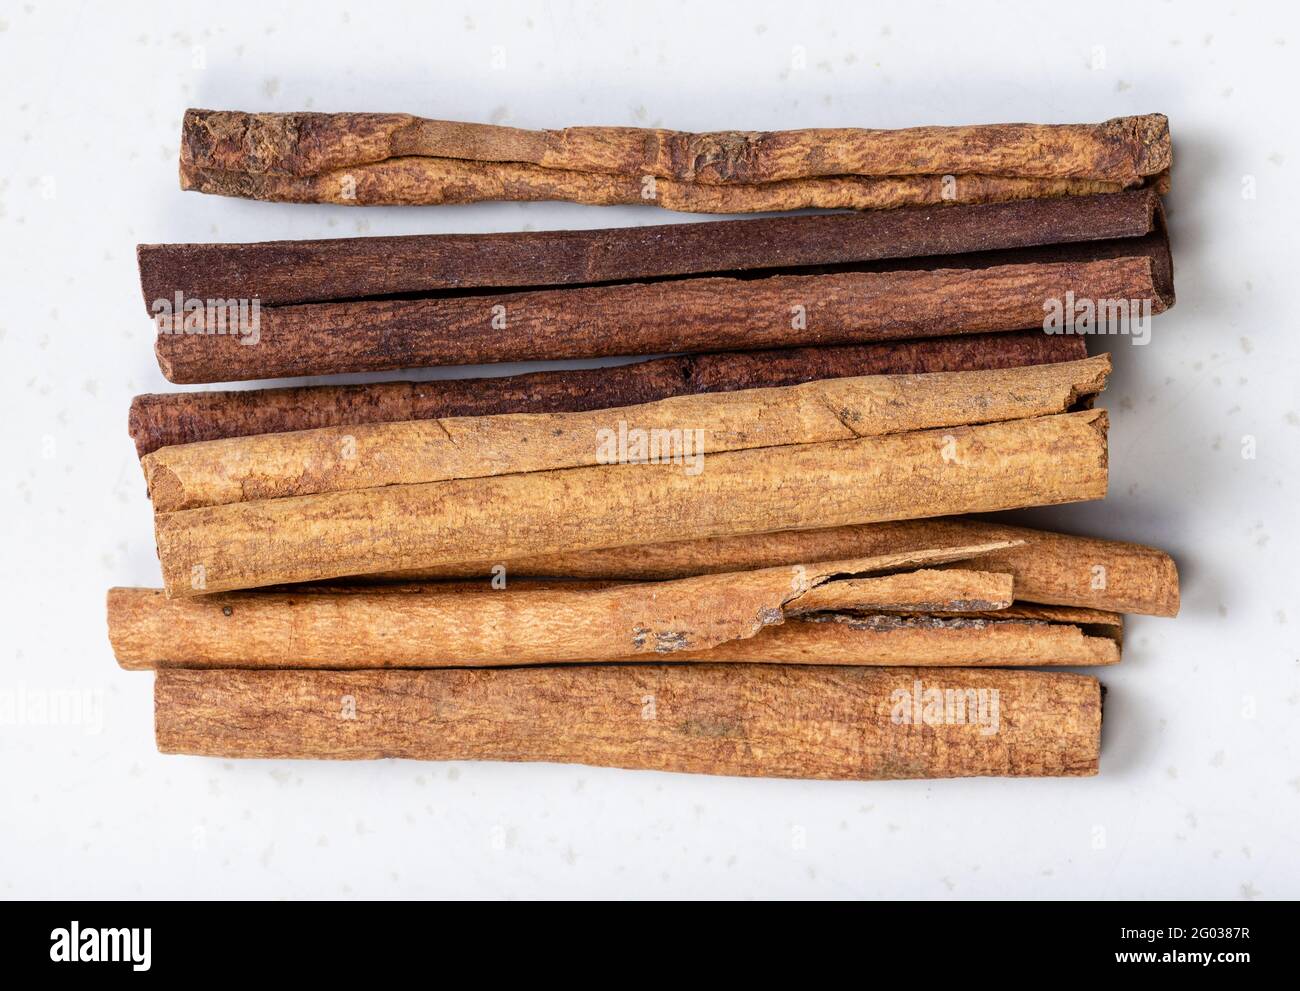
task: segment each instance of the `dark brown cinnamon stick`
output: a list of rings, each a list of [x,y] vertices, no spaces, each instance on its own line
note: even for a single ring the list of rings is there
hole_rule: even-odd
[[[364,242],[217,247],[141,249],[142,283],[159,323],[158,359],[173,382],[208,382],[450,364],[855,343],[1041,327],[1049,299],[1150,300],[1156,313],[1173,302],[1172,269],[1159,199],[1146,190],[1058,204],[903,212],[906,218],[810,217],[684,227],[720,230],[549,233],[527,242],[492,234],[485,239],[424,239],[391,265]],[[210,289],[253,291],[255,297],[195,296],[189,282]],[[262,279],[270,299],[322,298],[326,301],[262,306]],[[561,279],[554,289],[507,285],[535,278]],[[541,262],[537,253],[568,239],[571,250]],[[241,306],[238,334],[229,327],[231,301]],[[285,288],[291,272],[306,272],[301,289]],[[788,237],[792,247],[770,252],[771,238]],[[197,273],[210,259],[219,274],[212,280]],[[441,274],[429,275],[422,251],[438,264]],[[379,279],[363,274],[377,269],[395,273]],[[614,259],[593,269],[591,257]],[[637,260],[648,239],[656,248]],[[247,262],[247,276],[229,275]]]
[[[370,423],[523,412],[575,412],[641,404],[680,395],[793,385],[818,379],[867,375],[979,370],[1078,360],[1087,355],[1084,337],[1026,331],[857,345],[677,356],[606,368],[538,372],[506,377],[214,392],[151,394],[134,397],[128,427],[140,457],[166,446],[234,437]]]
[[[310,304],[263,309],[255,336],[183,331],[175,321],[159,333],[156,344],[158,361],[169,381],[190,383],[387,370],[412,367],[826,344],[843,344],[1042,327],[1049,299],[1138,301],[1161,313],[1172,299],[1150,257],[1138,254],[1081,261],[1050,261],[975,267],[773,276],[759,279],[695,278],[658,282],[430,299]]]
[[[1153,189],[1142,189],[1114,194],[1029,200],[984,206],[925,207],[861,213],[605,229],[333,239],[242,244],[142,244],[137,250],[145,306],[178,293],[199,298],[259,298],[262,306],[356,299],[389,295],[478,288],[538,287],[631,281],[668,276],[723,274],[951,255],[1072,242],[1140,238],[1155,231],[1159,223],[1159,201]]]

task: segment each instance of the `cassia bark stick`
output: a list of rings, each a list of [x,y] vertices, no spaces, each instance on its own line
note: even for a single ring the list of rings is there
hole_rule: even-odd
[[[621,464],[376,488],[208,507],[156,514],[156,536],[167,593],[186,595],[441,565],[468,560],[490,547],[501,559],[650,542],[645,536],[711,537],[989,511],[1099,498],[1105,495],[1107,473],[1105,412],[1092,410],[1001,423],[710,455],[701,474],[687,475],[680,464]]]
[[[943,580],[921,572],[833,582],[816,587],[828,598],[849,605],[804,612],[796,599],[784,607],[745,612],[743,597],[682,604],[671,618],[665,605],[649,599],[655,594],[674,595],[678,589],[619,586],[603,589],[528,589],[493,591],[447,587],[400,587],[384,591],[320,590],[242,592],[169,600],[160,589],[111,589],[108,601],[110,635],[120,666],[135,670],[175,667],[284,668],[462,667],[647,660],[897,666],[1086,666],[1115,664],[1121,660],[1122,619],[1118,614],[1027,605],[1010,606],[999,611],[917,612],[915,606],[1004,604],[1010,595],[1009,577],[979,572],[942,571]],[[897,593],[994,596],[996,600],[967,598],[909,603]],[[702,648],[698,642],[730,636]],[[893,612],[879,612],[882,597]]]
[[[508,578],[545,577],[592,579],[664,580],[703,574],[772,567],[796,561],[816,561],[894,553],[947,544],[1006,541],[1007,548],[976,558],[964,566],[1013,575],[1017,600],[1168,617],[1179,613],[1179,582],[1175,561],[1165,552],[1145,545],[1059,533],[977,519],[927,519],[726,537],[673,541],[509,560],[487,560],[393,574],[394,580],[421,581],[454,578],[488,578],[500,567]]]
[[[795,386],[680,397],[608,411],[453,418],[331,428],[205,442],[164,449],[146,456],[141,462],[156,511],[164,512],[243,501],[592,465],[612,461],[620,438],[646,436],[645,450],[632,457],[653,458],[650,441],[665,454],[699,459],[718,452],[817,442],[1064,413],[1103,390],[1111,367],[1108,354],[1079,361],[1000,370],[828,379]]]
[[[119,661],[127,666],[177,663],[216,666],[423,666],[616,660],[637,655],[703,651],[730,640],[746,639],[787,616],[826,611],[989,611],[1011,606],[1011,577],[983,572],[926,569],[864,578],[886,568],[969,557],[988,545],[937,549],[907,558],[889,556],[775,568],[646,584],[616,584],[600,588],[547,588],[467,589],[434,585],[371,590],[321,589],[232,593],[188,599],[167,599],[159,589],[112,589],[108,599],[109,634]]]
[[[590,666],[499,670],[383,671],[159,671],[155,683],[156,734],[159,751],[229,758],[378,759],[545,761],[655,770],[734,775],[855,780],[928,777],[1094,775],[1099,768],[1101,688],[1094,678],[1062,673],[936,669],[889,669],[746,665]]]
[[[182,331],[178,316],[156,335],[156,354],[169,381],[188,383],[385,370],[409,367],[849,343],[1022,329],[1044,324],[1047,301],[1067,298],[1148,302],[1153,313],[1164,311],[1170,300],[1150,256],[1137,255],[1076,262],[1036,262],[977,268],[776,276],[752,280],[704,277],[662,282],[425,299],[313,304],[268,308],[259,314],[256,336]]]
[[[1147,182],[1165,182],[1171,163],[1167,120],[1161,115],[1121,118],[1094,125],[993,125],[951,128],[922,127],[895,131],[852,129],[694,134],[653,129],[595,127],[539,132],[385,114],[255,114],[189,110],[182,127],[181,188],[254,198],[350,204],[473,202],[486,199],[564,199],[588,203],[653,203],[672,209],[708,212],[740,212],[817,207],[885,208],[915,203],[978,202],[1113,191]]]
[[[932,206],[949,203],[988,204],[1038,197],[1079,196],[1112,193],[1127,188],[1119,182],[1078,179],[1038,179],[970,174],[951,179],[937,176],[815,178],[746,185],[712,185],[550,169],[512,163],[484,163],[410,157],[301,177],[235,172],[201,168],[181,163],[181,189],[211,194],[268,201],[363,206],[464,204],[491,201],[565,201],[589,205],[652,205],[671,210],[707,214],[736,214],[813,209],[879,210],[911,206]],[[1159,179],[1156,188],[1167,189],[1167,179]]]
[[[640,176],[647,175],[716,184],[769,182],[817,176],[855,175],[882,176],[984,173],[1035,178],[1092,178],[1132,184],[1171,167],[1167,118],[1160,114],[1115,118],[1100,124],[1055,125],[1009,124],[898,129],[828,128],[767,132],[728,131],[701,133],[627,127],[573,127],[557,131],[529,131],[511,127],[436,120],[401,114],[248,113],[189,109],[183,119],[181,161],[198,167],[292,175],[311,175],[329,169],[415,156],[486,162],[530,163],[545,168]]]

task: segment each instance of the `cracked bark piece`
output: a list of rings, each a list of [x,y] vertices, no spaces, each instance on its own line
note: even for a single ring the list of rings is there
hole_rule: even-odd
[[[210,194],[275,202],[322,203],[343,206],[447,205],[499,201],[530,202],[565,201],[588,205],[651,205],[672,211],[708,214],[746,214],[811,209],[881,210],[910,206],[1001,203],[1032,198],[1095,195],[1126,190],[1124,183],[1074,178],[1026,178],[989,175],[872,177],[852,176],[818,177],[765,183],[719,185],[545,168],[519,163],[483,163],[449,159],[406,157],[299,177],[201,168],[182,163],[180,169],[181,189]]]
[[[1122,618],[1119,614],[1018,604],[981,614],[925,613],[909,614],[833,611],[801,615],[784,624],[765,629],[749,640],[725,642],[712,649],[674,655],[674,660],[743,663],[977,666],[1099,666],[1120,663],[1122,647]]]
[[[237,593],[188,599],[168,599],[160,589],[111,589],[108,598],[109,633],[118,661],[127,668],[181,665],[228,667],[400,667],[591,662],[658,655],[669,659],[752,637],[766,626],[783,623],[787,615],[828,608],[861,610],[982,609],[1011,606],[1011,578],[978,572],[923,570],[865,578],[885,570],[956,560],[979,553],[989,545],[936,548],[906,556],[893,555],[641,584],[617,584],[595,588],[510,587],[494,591],[430,585],[367,590],[319,588]]]
[[[539,413],[576,412],[641,404],[675,396],[785,386],[819,379],[878,374],[910,374],[1002,368],[1084,359],[1087,355],[1084,337],[1028,331],[870,344],[674,356],[612,367],[536,372],[504,377],[311,386],[257,390],[147,394],[132,399],[128,428],[140,457],[168,446],[235,437],[384,422],[528,412]]]
[[[1130,183],[1169,169],[1171,158],[1167,119],[1159,114],[1115,118],[1099,124],[1056,125],[1010,124],[895,129],[825,128],[769,132],[730,131],[702,133],[626,127],[578,127],[546,131],[422,118],[404,114],[250,113],[189,109],[182,122],[181,162],[198,167],[259,173],[310,175],[336,168],[412,156],[484,162],[530,163],[545,168],[723,183],[757,183],[816,176],[856,175],[883,176],[988,173],[1008,176],[1101,179]]]
[[[862,578],[844,578],[819,584],[784,607],[785,616],[797,616],[821,612],[864,611],[917,613],[946,613],[991,612],[1011,608],[1013,601],[1013,578],[1008,574],[952,568],[945,570],[923,569]],[[963,553],[959,561],[981,555]]]
[[[540,131],[382,114],[264,114],[189,109],[182,124],[181,188],[254,198],[351,204],[472,202],[487,199],[567,199],[588,203],[651,202],[668,208],[715,212],[744,212],[809,206],[879,208],[919,202],[993,200],[1109,191],[1167,180],[1172,158],[1167,119],[1159,113],[1081,125],[1012,124],[884,130],[848,128],[771,132],[682,133],[660,129],[585,127]]]
[[[662,580],[702,574],[770,567],[793,561],[815,561],[907,551],[939,544],[1003,540],[1008,548],[982,556],[968,566],[1013,575],[1018,600],[1123,613],[1174,616],[1179,612],[1179,582],[1175,561],[1162,550],[1139,544],[1053,532],[977,519],[926,519],[738,536],[666,542],[492,562],[484,561],[395,573],[389,580],[422,581],[452,578],[490,577],[496,565],[514,579],[540,576],[589,579]]]
[[[689,476],[680,464],[617,464],[366,489],[206,507],[156,514],[155,531],[165,585],[170,595],[189,595],[451,564],[491,551],[502,559],[643,543],[646,536],[709,537],[989,511],[1104,497],[1107,479],[1105,411],[1088,410],[1005,422],[719,454],[709,458],[705,472]]]
[[[1068,412],[1103,390],[1111,365],[1108,354],[1079,361],[1001,370],[829,379],[793,386],[671,398],[607,411],[449,418],[339,427],[204,442],[159,450],[141,459],[155,511],[164,512],[247,501],[640,460],[677,458],[693,472],[705,471],[705,459],[720,452],[832,441],[941,427],[1001,421]]]
[[[228,758],[484,760],[543,761],[665,771],[752,776],[857,780],[978,776],[1086,776],[1098,772],[1102,710],[1100,685],[1094,678],[1072,674],[1001,670],[889,669],[746,665],[586,665],[573,667],[426,671],[300,671],[164,670],[155,678],[155,728],[160,752]]]

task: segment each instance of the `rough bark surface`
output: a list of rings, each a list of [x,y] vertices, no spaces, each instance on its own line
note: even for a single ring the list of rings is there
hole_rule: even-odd
[[[210,194],[277,202],[320,203],[348,206],[435,205],[503,201],[531,202],[564,201],[590,205],[651,205],[674,211],[710,214],[738,214],[813,209],[881,210],[909,206],[999,203],[1032,198],[1097,195],[1125,190],[1124,183],[1084,179],[1040,179],[990,175],[874,177],[842,176],[742,185],[716,185],[661,179],[648,183],[645,178],[543,168],[527,164],[470,162],[450,159],[407,157],[300,177],[201,168],[181,163],[181,188]]]
[[[355,205],[461,203],[491,199],[522,200],[557,199],[599,204],[644,202],[680,210],[736,213],[816,207],[874,209],[921,203],[994,202],[1025,198],[1110,192],[1146,183],[1163,188],[1172,163],[1167,119],[1156,114],[1085,125],[1002,124],[967,127],[922,127],[890,131],[848,128],[773,132],[721,132],[694,134],[657,129],[586,127],[539,131],[381,114],[266,114],[189,110],[182,125],[181,188],[251,198]]]
[[[161,752],[229,758],[379,759],[546,761],[639,769],[733,775],[853,780],[977,776],[1078,776],[1098,773],[1102,695],[1096,679],[1072,674],[1040,672],[703,665],[681,666],[593,666],[503,670],[381,671],[159,671],[155,683],[156,738]],[[953,698],[953,717],[925,721],[926,690]],[[957,698],[975,703],[975,714],[956,722]],[[978,719],[981,696],[989,718],[996,697],[998,718]]]
[[[1010,607],[1013,586],[1008,576],[977,572],[925,569],[894,575],[848,579],[840,575],[867,575],[898,564],[897,556],[804,565],[645,584],[616,584],[602,588],[511,588],[495,590],[410,586],[382,591],[320,589],[234,593],[190,599],[168,599],[160,589],[111,589],[108,598],[109,636],[122,666],[385,667],[582,662],[704,651],[731,640],[747,639],[790,616],[825,610],[975,612]],[[937,561],[971,556],[978,548],[945,548],[927,555]]]
[[[1000,370],[828,379],[794,386],[680,397],[607,411],[453,418],[329,428],[204,442],[164,449],[144,457],[142,465],[156,512],[164,512],[244,501],[593,465],[616,460],[618,438],[645,434],[645,450],[635,449],[627,457],[699,459],[726,451],[765,448],[1064,413],[1103,390],[1111,368],[1108,354],[1079,361]]]
[[[697,133],[631,127],[574,127],[561,130],[532,131],[495,125],[434,120],[402,114],[250,113],[189,109],[182,120],[181,162],[198,167],[301,176],[398,157],[421,156],[482,162],[529,163],[545,168],[638,176],[648,175],[702,183],[760,183],[816,176],[858,175],[883,176],[989,173],[1009,176],[1102,179],[1129,184],[1171,168],[1171,151],[1167,118],[1159,114],[1115,118],[1099,124],[1045,125],[1023,123],[898,129],[826,128],[768,132],[732,131]]]
[[[449,564],[469,560],[490,547],[501,559],[646,543],[646,536],[709,537],[991,511],[1104,497],[1107,479],[1105,411],[1090,410],[1009,422],[720,454],[708,458],[704,472],[690,476],[677,464],[609,465],[359,490],[199,508],[156,514],[156,535],[165,586],[170,595],[188,595]]]
[[[510,578],[538,577],[597,579],[663,580],[694,575],[771,567],[794,561],[816,561],[894,553],[941,545],[1003,540],[1008,548],[984,555],[963,566],[1013,575],[1017,600],[1159,616],[1177,616],[1180,596],[1176,564],[1166,552],[1145,545],[1058,533],[976,519],[927,519],[656,543],[500,561],[481,561],[400,573],[389,577],[406,581],[490,577],[494,566],[502,566]]]
[[[695,278],[673,281],[428,299],[309,304],[268,308],[260,313],[257,339],[238,335],[159,330],[155,348],[160,367],[171,382],[191,383],[388,370],[412,367],[856,343],[1043,327],[1046,302],[1072,293],[1077,299],[1150,301],[1152,313],[1163,312],[1170,299],[1158,284],[1152,258],[1141,255],[1075,262],[1042,262],[977,268],[775,276],[758,279]]]

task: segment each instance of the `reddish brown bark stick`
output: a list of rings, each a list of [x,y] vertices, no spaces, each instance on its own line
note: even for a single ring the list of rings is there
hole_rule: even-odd
[[[628,281],[667,276],[714,274],[940,256],[1073,242],[1141,238],[1161,224],[1159,200],[1154,190],[1143,189],[1113,194],[1031,200],[983,206],[958,205],[823,216],[790,217],[608,229],[358,238],[230,244],[141,244],[137,251],[145,307],[178,293],[199,298],[257,298],[267,306],[462,289],[553,286]]]
[[[313,304],[263,309],[255,337],[211,333],[159,332],[155,346],[160,366],[171,382],[189,383],[386,370],[411,367],[826,344],[830,345],[1042,327],[1047,301],[1071,294],[1078,299],[1150,301],[1152,312],[1162,312],[1169,303],[1151,258],[1140,255],[1087,261],[996,265],[989,268],[852,272],[810,276],[776,276],[754,280],[710,278],[435,299]]]
[[[990,670],[841,668],[761,665],[593,666],[504,670],[372,671],[298,671],[162,670],[155,675],[156,736],[160,752],[234,758],[377,759],[545,761],[710,774],[856,780],[972,776],[1080,776],[1098,773],[1102,696],[1096,679],[1072,674]]]

